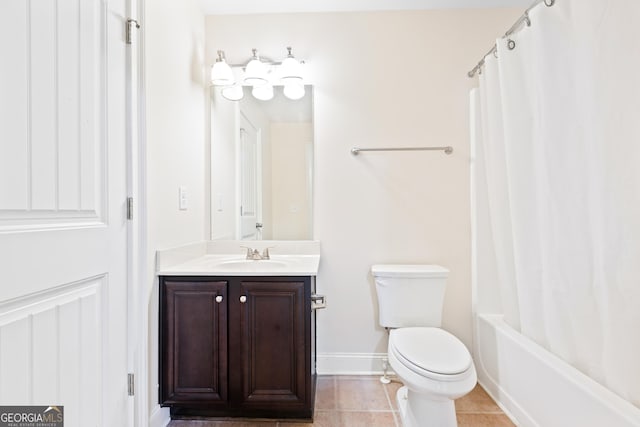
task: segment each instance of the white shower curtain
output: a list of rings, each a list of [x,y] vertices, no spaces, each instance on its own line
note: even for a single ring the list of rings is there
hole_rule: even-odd
[[[506,321],[521,332],[640,408],[640,24],[640,0],[557,0],[552,8],[541,4],[530,12],[531,25],[510,36],[516,47],[510,50],[508,39],[497,40],[497,57],[487,56],[480,79],[479,101],[482,130],[479,139],[483,146],[492,233]]]

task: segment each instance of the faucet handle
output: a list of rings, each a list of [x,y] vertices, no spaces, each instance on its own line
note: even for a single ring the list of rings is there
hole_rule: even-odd
[[[244,246],[240,246],[240,248],[246,249],[246,259],[252,259],[253,252],[254,252],[250,247]]]
[[[267,247],[263,249],[262,255],[262,259],[270,259],[269,249],[271,249],[275,247],[276,246],[271,246],[273,247]]]

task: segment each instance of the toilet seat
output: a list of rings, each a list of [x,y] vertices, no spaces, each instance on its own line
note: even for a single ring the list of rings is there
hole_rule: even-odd
[[[465,378],[473,365],[471,357],[467,349],[461,341],[451,334],[439,328],[427,327],[411,327],[392,330],[388,348],[404,366],[419,375],[441,381],[455,381]]]

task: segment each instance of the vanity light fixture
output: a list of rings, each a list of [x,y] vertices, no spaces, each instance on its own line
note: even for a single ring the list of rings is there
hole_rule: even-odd
[[[282,84],[285,97],[294,100],[303,98],[305,94],[303,79],[303,67],[304,61],[298,61],[292,53],[292,47],[287,47],[287,56],[280,62],[260,57],[256,48],[252,50],[252,55],[247,65],[227,64],[224,51],[219,50],[217,59],[211,71],[211,83],[216,86],[223,86],[221,93],[228,100],[237,101],[243,98],[243,84],[251,87],[251,93],[257,100],[268,100],[273,98],[274,94],[273,84]],[[244,74],[240,83],[235,80],[232,68],[243,68]]]
[[[211,80],[214,85],[223,85],[221,86],[229,85],[234,83],[234,77],[233,72],[231,68],[227,63],[225,57],[224,51],[220,50],[217,51],[218,57],[214,65],[211,70]]]
[[[282,61],[280,72],[282,81],[285,85],[290,84],[298,84],[302,82],[302,67],[300,62],[293,56],[291,47],[287,47],[288,53],[287,57]]]
[[[255,86],[262,85],[267,83],[267,69],[264,63],[260,59],[257,52],[257,49],[252,49],[252,58],[246,66],[245,71],[244,83],[251,86]]]

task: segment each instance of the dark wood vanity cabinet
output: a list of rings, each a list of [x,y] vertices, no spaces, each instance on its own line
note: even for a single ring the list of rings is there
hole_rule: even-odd
[[[160,405],[171,407],[172,418],[185,418],[193,416],[226,416],[312,419],[315,390],[315,315],[311,308],[311,298],[315,285],[314,277],[182,277],[160,276]]]
[[[225,407],[228,400],[228,352],[227,329],[228,325],[227,282],[223,281],[177,280],[167,278],[161,281],[160,345],[161,383],[161,403],[165,405],[179,405],[185,403],[204,403],[218,407]]]

